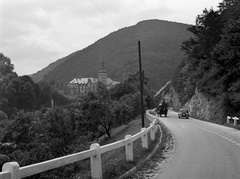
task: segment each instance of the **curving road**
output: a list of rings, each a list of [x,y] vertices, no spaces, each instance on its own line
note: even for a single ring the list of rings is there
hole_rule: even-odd
[[[240,131],[235,129],[190,118],[191,119],[178,119],[176,112],[170,111],[168,118],[161,117],[158,118],[171,132],[174,136],[175,146],[170,155],[170,160],[161,171],[159,171],[151,178],[168,179],[240,179]]]

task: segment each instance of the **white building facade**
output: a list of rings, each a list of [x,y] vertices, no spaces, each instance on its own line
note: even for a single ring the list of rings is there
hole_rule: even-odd
[[[98,78],[75,78],[71,81],[69,83],[67,87],[68,95],[73,95],[82,96],[89,92],[97,92],[97,85],[98,81],[102,82],[107,88],[108,89],[109,89],[120,82],[113,81],[112,79],[108,78],[107,77],[107,73],[105,69],[104,68],[104,63],[102,64],[102,68],[98,73]]]

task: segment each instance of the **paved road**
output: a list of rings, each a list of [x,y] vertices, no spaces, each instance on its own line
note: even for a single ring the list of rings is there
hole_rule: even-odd
[[[177,113],[170,111],[168,118],[161,117],[160,120],[172,133],[175,139],[175,148],[170,157],[171,159],[169,163],[165,167],[162,171],[157,172],[153,178],[166,179],[240,179],[240,131],[230,128],[194,119],[178,119]]]

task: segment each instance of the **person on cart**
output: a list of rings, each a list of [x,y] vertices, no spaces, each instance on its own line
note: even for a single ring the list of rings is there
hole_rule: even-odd
[[[168,108],[167,110],[168,107],[166,101],[165,103],[165,99],[164,98],[160,104],[159,104],[157,108],[157,112],[158,116],[162,117],[161,116],[162,114],[166,116],[164,117],[167,117]]]

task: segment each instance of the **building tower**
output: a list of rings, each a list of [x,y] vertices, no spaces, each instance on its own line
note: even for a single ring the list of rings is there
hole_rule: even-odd
[[[102,62],[102,67],[100,71],[98,73],[98,81],[102,82],[104,85],[107,85],[107,73],[104,67],[104,62]]]

